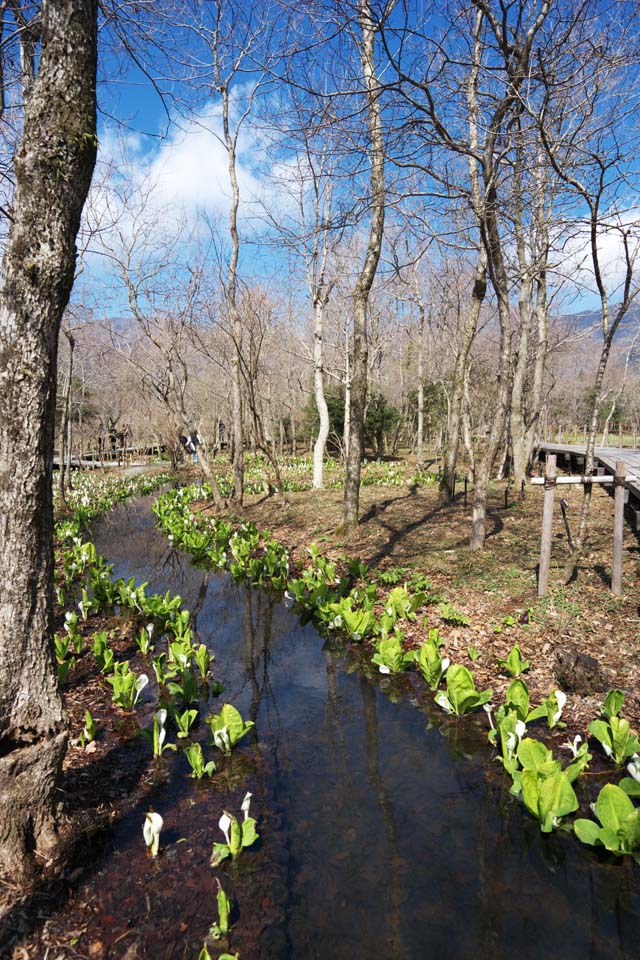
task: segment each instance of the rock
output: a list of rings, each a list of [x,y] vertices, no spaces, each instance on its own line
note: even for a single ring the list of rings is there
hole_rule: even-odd
[[[556,655],[557,659],[556,676],[561,687],[564,691],[585,695],[591,694],[604,689],[607,685],[597,660],[589,655],[578,650],[575,644],[568,644],[558,650]]]

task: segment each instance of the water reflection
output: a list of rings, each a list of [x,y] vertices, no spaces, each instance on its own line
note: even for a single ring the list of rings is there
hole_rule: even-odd
[[[269,596],[232,583],[230,578],[193,568],[156,532],[147,505],[141,501],[134,510],[117,507],[97,532],[96,545],[115,565],[115,574],[149,581],[151,589],[178,591],[192,610],[199,637],[215,651],[217,673],[225,684],[224,697],[255,721],[255,740],[244,748],[256,756],[256,808],[263,811],[263,845],[254,860],[268,889],[259,900],[277,905],[266,922],[254,895],[242,906],[243,927],[262,923],[258,938],[241,949],[243,960],[252,957],[334,960],[453,958],[556,958],[602,960],[638,957],[640,937],[639,870],[632,862],[600,859],[565,833],[543,837],[535,823],[500,785],[497,772],[489,770],[484,731],[466,723],[432,723],[405,699],[393,704],[403,686],[383,689],[374,671],[369,679],[353,668],[354,658],[335,645],[325,645],[312,627],[301,627],[291,613]]]

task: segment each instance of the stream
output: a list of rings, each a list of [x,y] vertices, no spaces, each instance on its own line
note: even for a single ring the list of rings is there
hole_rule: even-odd
[[[378,957],[388,960],[546,958],[609,960],[640,957],[640,870],[630,860],[601,857],[564,832],[543,836],[520,802],[508,796],[486,742],[485,718],[458,723],[442,718],[436,708],[415,708],[411,686],[361,671],[357,655],[338,644],[327,644],[312,626],[303,627],[283,603],[221,575],[196,568],[155,529],[150,497],[116,506],[94,529],[95,548],[114,565],[114,575],[148,582],[150,591],[179,593],[191,611],[198,638],[215,652],[214,675],[225,684],[222,696],[208,705],[214,711],[227,701],[256,722],[255,734],[241,741],[225,775],[237,816],[244,791],[249,790],[261,840],[234,864],[224,864],[214,872],[207,863],[212,843],[223,839],[217,825],[221,810],[214,783],[194,783],[181,753],[167,754],[165,776],[153,788],[153,804],[165,819],[164,852],[155,864],[140,856],[142,811],[135,811],[114,825],[109,845],[90,882],[101,898],[92,930],[109,943],[109,917],[129,923],[130,936],[110,944],[108,957],[122,957],[134,941],[141,957],[195,957],[215,913],[215,873],[238,903],[230,944],[243,960],[363,960]],[[204,746],[208,730],[203,723],[196,734]]]

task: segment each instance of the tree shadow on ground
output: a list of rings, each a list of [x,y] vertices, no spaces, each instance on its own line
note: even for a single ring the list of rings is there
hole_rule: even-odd
[[[393,504],[401,500],[406,501],[413,499],[414,493],[408,495],[391,498],[371,508],[363,515],[361,523],[365,523],[375,517],[379,525],[389,534],[388,539],[372,556],[371,563],[373,565],[391,557],[402,542],[408,540],[411,534],[432,523],[445,523],[449,517],[452,525],[461,521],[460,503],[452,505],[437,505],[425,511],[413,520],[397,523],[380,516]],[[498,534],[504,529],[504,522],[498,510],[490,509],[487,513],[487,541]],[[423,554],[440,552],[443,548],[443,538],[434,536],[431,546],[420,545],[419,552]],[[468,545],[468,535],[450,540],[444,548],[448,550],[458,550]]]
[[[607,587],[607,589],[611,590],[612,581],[611,572],[610,570],[606,568],[601,564],[596,564],[592,567],[594,571],[603,584]]]

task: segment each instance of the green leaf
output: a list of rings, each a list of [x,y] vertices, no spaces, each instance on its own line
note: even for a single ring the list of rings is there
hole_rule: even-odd
[[[608,747],[612,754],[613,752],[613,747],[612,732],[608,723],[600,719],[598,719],[591,722],[588,727],[588,731],[604,746]]]
[[[629,797],[640,797],[640,783],[630,777],[624,777],[618,785]]]
[[[229,829],[230,841],[229,846],[232,857],[235,858],[240,852],[242,848],[242,831],[236,817],[232,816],[230,817],[231,823]]]
[[[229,931],[229,924],[231,905],[229,898],[222,887],[219,880],[217,880],[218,886],[217,900],[218,916],[218,925],[219,931],[222,936],[226,936]]]
[[[215,723],[214,729],[220,729],[226,725],[232,746],[236,744],[254,725],[253,721],[243,721],[240,713],[232,704],[223,704],[220,715],[213,718]]]
[[[605,716],[609,719],[618,715],[624,703],[625,699],[624,695],[621,690],[616,688],[608,692],[605,698],[603,711]]]
[[[521,742],[518,748],[517,755],[523,769],[539,772],[543,767],[552,757],[552,752],[546,748],[543,744],[532,738],[524,738]]]
[[[467,668],[460,664],[454,664],[448,668],[446,678],[448,699],[457,715],[461,715],[479,707],[490,700],[492,695],[492,690],[490,689],[481,692],[476,690],[472,673]]]
[[[241,830],[242,832],[242,847],[250,847],[259,837],[256,828],[256,820],[250,817],[242,822]]]
[[[603,827],[617,834],[622,824],[629,815],[634,812],[634,806],[625,792],[614,784],[606,784],[601,790],[596,803],[596,809],[597,815]]]
[[[553,828],[553,818],[559,819],[578,809],[579,804],[575,793],[566,775],[562,771],[558,771],[549,777],[542,780],[539,787],[539,815],[546,833]]]
[[[519,643],[515,643],[505,660],[498,659],[497,663],[513,677],[517,677],[530,667],[530,661],[522,659]]]
[[[508,686],[506,694],[506,704],[507,708],[514,710],[520,720],[526,720],[530,701],[527,684],[522,679],[514,679]]]
[[[594,821],[587,819],[576,819],[573,825],[575,834],[581,842],[590,845],[594,845],[600,842],[600,829]]]
[[[527,809],[538,819],[539,817],[539,783],[538,776],[535,770],[529,769],[525,769],[521,772],[520,779],[523,801]]]
[[[211,858],[211,865],[216,866],[232,855],[229,847],[226,843],[214,843]]]

